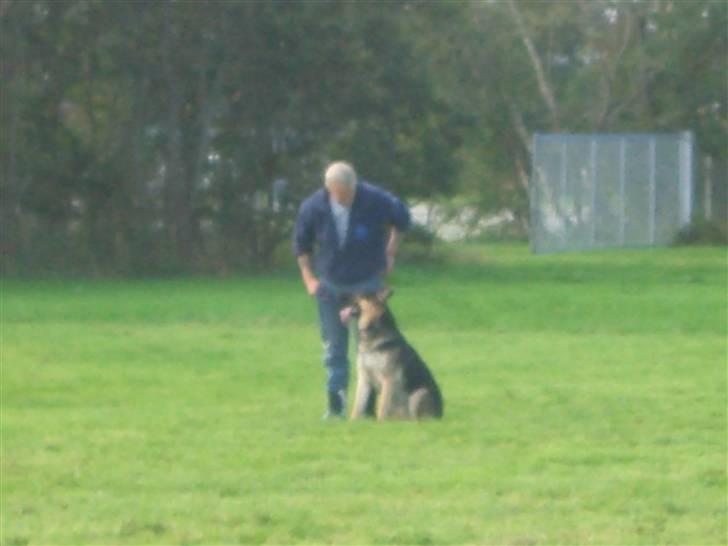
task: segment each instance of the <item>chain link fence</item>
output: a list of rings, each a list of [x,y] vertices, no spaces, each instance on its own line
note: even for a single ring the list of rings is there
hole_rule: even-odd
[[[673,134],[621,134],[615,135],[593,134],[574,135],[562,134],[538,134],[534,136],[531,190],[531,242],[534,252],[541,253],[621,247],[664,245],[671,243],[682,228],[690,223],[693,207],[694,183],[694,149],[692,132]]]

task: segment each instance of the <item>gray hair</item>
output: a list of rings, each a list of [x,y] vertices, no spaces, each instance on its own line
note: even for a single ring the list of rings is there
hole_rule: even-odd
[[[333,184],[353,188],[357,182],[357,176],[353,167],[348,163],[342,161],[338,161],[329,165],[325,173],[325,186],[329,187]]]

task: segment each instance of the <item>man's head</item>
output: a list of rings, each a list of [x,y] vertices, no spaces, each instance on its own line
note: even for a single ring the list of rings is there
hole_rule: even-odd
[[[330,164],[325,173],[325,186],[334,201],[345,206],[350,206],[353,201],[356,189],[357,179],[356,173],[351,165],[345,162],[335,162]]]

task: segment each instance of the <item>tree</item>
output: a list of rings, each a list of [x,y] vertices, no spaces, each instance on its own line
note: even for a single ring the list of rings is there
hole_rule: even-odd
[[[696,131],[698,146],[709,153],[724,156],[726,124],[724,95],[726,76],[726,4],[714,1],[679,2],[664,0],[627,3],[609,0],[549,3],[509,0],[505,2],[472,2],[433,7],[421,5],[417,26],[418,46],[430,61],[439,94],[451,109],[459,110],[475,120],[460,152],[465,165],[459,188],[486,212],[509,208],[524,220],[528,215],[528,188],[531,139],[534,132]]]
[[[319,184],[327,161],[344,158],[351,160],[363,176],[410,198],[434,199],[455,194],[487,212],[509,209],[526,224],[531,138],[537,131],[658,131],[695,129],[700,148],[717,159],[725,158],[726,4],[719,1],[650,0],[626,3],[609,0],[546,3],[526,1],[429,3],[404,0],[384,3],[320,2],[181,2],[177,1],[99,2],[88,0],[0,0],[0,95],[1,271],[79,271],[102,274],[148,274],[244,270],[269,263],[276,248],[288,241],[297,201]]]

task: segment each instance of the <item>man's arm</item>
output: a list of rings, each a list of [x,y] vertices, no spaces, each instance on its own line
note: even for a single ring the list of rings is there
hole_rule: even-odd
[[[385,274],[390,274],[393,270],[395,262],[395,258],[404,232],[409,229],[411,222],[411,216],[407,205],[400,199],[390,193],[384,192],[384,194],[387,204],[390,228],[385,250],[386,258],[386,267]]]
[[[314,296],[317,294],[319,287],[319,281],[316,276],[312,262],[315,239],[314,218],[311,199],[309,198],[301,204],[294,228],[294,235],[293,240],[294,251],[304,284],[309,295]]]
[[[307,292],[310,296],[316,296],[320,283],[313,270],[311,262],[311,256],[308,254],[302,254],[297,257],[298,266],[300,270],[302,279],[306,288]]]
[[[390,274],[394,267],[396,254],[403,235],[396,227],[391,227],[386,248],[386,274]]]

